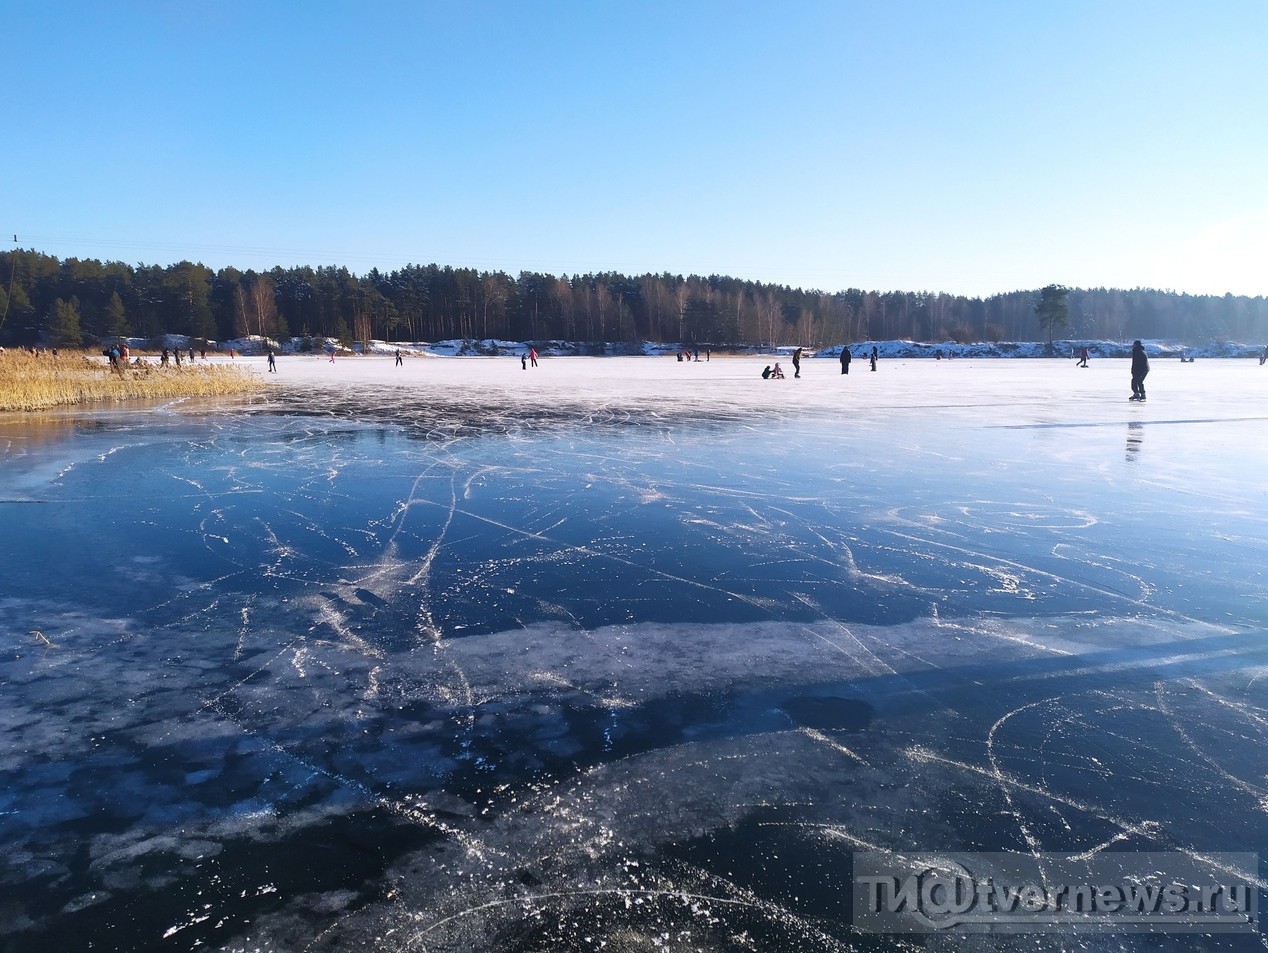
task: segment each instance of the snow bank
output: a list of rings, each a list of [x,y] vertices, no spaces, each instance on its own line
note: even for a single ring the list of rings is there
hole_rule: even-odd
[[[392,356],[399,350],[408,357],[519,356],[534,347],[541,356],[671,356],[680,352],[709,351],[714,355],[770,355],[790,357],[797,345],[691,345],[651,342],[573,342],[561,340],[515,341],[496,339],[455,339],[433,342],[356,342],[350,349],[332,338],[296,337],[280,342],[257,335],[217,342],[206,342],[206,351],[221,354],[263,355],[271,348],[282,354],[324,353],[334,349],[338,354]],[[1076,357],[1084,346],[1092,358],[1129,358],[1132,342],[1089,339],[1065,339],[1053,342],[1050,350],[1047,342],[1016,342],[932,343],[907,340],[865,341],[848,344],[854,359],[866,358],[875,347],[879,359],[1020,358]],[[1165,340],[1149,339],[1142,342],[1151,358],[1256,358],[1265,352],[1262,343],[1218,342],[1192,347]],[[186,350],[192,345],[199,352],[202,340],[183,335],[168,334],[163,337],[164,346]],[[840,360],[843,344],[815,350],[803,348],[803,357]],[[143,338],[128,338],[129,348],[144,349],[149,342]]]

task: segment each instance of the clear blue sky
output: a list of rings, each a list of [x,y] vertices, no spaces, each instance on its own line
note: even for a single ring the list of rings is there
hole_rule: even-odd
[[[426,262],[508,271],[716,274],[832,291],[849,288],[988,294],[1060,283],[1075,287],[1155,287],[1202,293],[1268,294],[1268,3],[1263,0],[996,0],[473,2],[219,0],[109,3],[48,1],[5,4],[1,101],[7,124],[0,160],[0,239],[54,255],[164,265],[187,258],[217,268],[341,264],[358,273]]]

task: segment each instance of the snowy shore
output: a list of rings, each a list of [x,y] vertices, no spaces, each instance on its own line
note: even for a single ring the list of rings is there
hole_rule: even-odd
[[[520,342],[496,339],[454,339],[432,342],[357,342],[349,348],[330,338],[295,337],[278,342],[259,335],[210,343],[208,350],[262,356],[271,348],[281,354],[318,353],[335,349],[338,353],[392,356],[398,349],[405,355],[434,357],[519,356],[534,348],[543,356],[674,356],[680,353],[723,355],[760,355],[791,356],[797,345],[711,345],[613,342],[602,343],[556,340]],[[1062,339],[1053,342],[1050,350],[1046,342],[1019,342],[931,343],[902,340],[852,342],[849,346],[854,359],[866,359],[874,347],[882,359],[1025,358],[1076,357],[1085,346],[1092,358],[1124,358],[1130,356],[1131,340]],[[1263,343],[1215,342],[1189,347],[1172,341],[1145,339],[1146,352],[1153,358],[1257,358],[1265,351]],[[803,357],[840,360],[843,344],[817,349],[805,348]],[[194,339],[181,335],[167,335],[163,341],[168,347],[188,349]],[[130,338],[129,346],[139,349],[147,346],[144,338]]]

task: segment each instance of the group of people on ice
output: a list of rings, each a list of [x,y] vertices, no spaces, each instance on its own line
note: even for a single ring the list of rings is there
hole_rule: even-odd
[[[1149,372],[1149,360],[1141,340],[1134,340],[1131,350],[1131,401],[1146,401],[1144,381]],[[768,364],[761,373],[762,379],[783,379],[785,376],[779,361],[772,366]],[[842,347],[840,359],[842,374],[848,374],[852,357],[850,347]],[[794,350],[791,361],[794,369],[794,377],[799,378],[803,348],[799,347]],[[1080,351],[1077,366],[1088,368],[1089,350],[1085,345]],[[874,372],[877,368],[878,352],[875,345],[870,350],[870,369]],[[1268,346],[1259,360],[1262,366],[1268,360]]]
[[[1130,354],[1131,362],[1131,387],[1132,395],[1128,400],[1135,401],[1146,401],[1144,380],[1149,372],[1149,360],[1141,340],[1137,339],[1133,343]],[[1088,346],[1083,346],[1079,353],[1079,359],[1076,366],[1087,368],[1090,355]],[[1185,363],[1186,359],[1182,352],[1181,361]],[[1192,362],[1192,358],[1188,358],[1186,362]]]
[[[781,379],[785,376],[779,363],[777,361],[773,367],[769,365],[764,368],[761,376],[765,379]],[[849,346],[842,348],[840,357],[841,369],[841,374],[848,375],[852,357]],[[797,347],[791,357],[795,378],[800,378],[801,360],[805,348]],[[874,344],[870,352],[870,371],[877,371],[878,351]]]

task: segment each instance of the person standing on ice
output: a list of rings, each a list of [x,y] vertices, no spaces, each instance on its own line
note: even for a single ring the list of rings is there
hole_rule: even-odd
[[[403,366],[403,362],[402,353],[398,347],[395,352],[395,366]]]
[[[792,362],[794,369],[794,377],[799,379],[800,375],[801,359],[803,348],[799,347],[793,352],[792,358]]]
[[[850,350],[847,346],[843,346],[840,358],[842,375],[848,375],[850,363],[852,358]]]
[[[275,352],[271,349],[268,351],[267,366],[269,372],[276,372]]]
[[[1076,366],[1083,367],[1088,367],[1089,350],[1086,346],[1081,349],[1080,359]]]
[[[529,355],[529,360],[532,367],[536,368],[538,365],[538,354],[534,348],[530,348]]]
[[[1146,398],[1144,384],[1144,378],[1149,372],[1149,362],[1141,340],[1134,340],[1131,352],[1131,388],[1134,395],[1129,400],[1145,402]]]
[[[871,350],[870,357],[870,370],[874,372],[877,369],[878,353],[877,347],[874,345]]]

